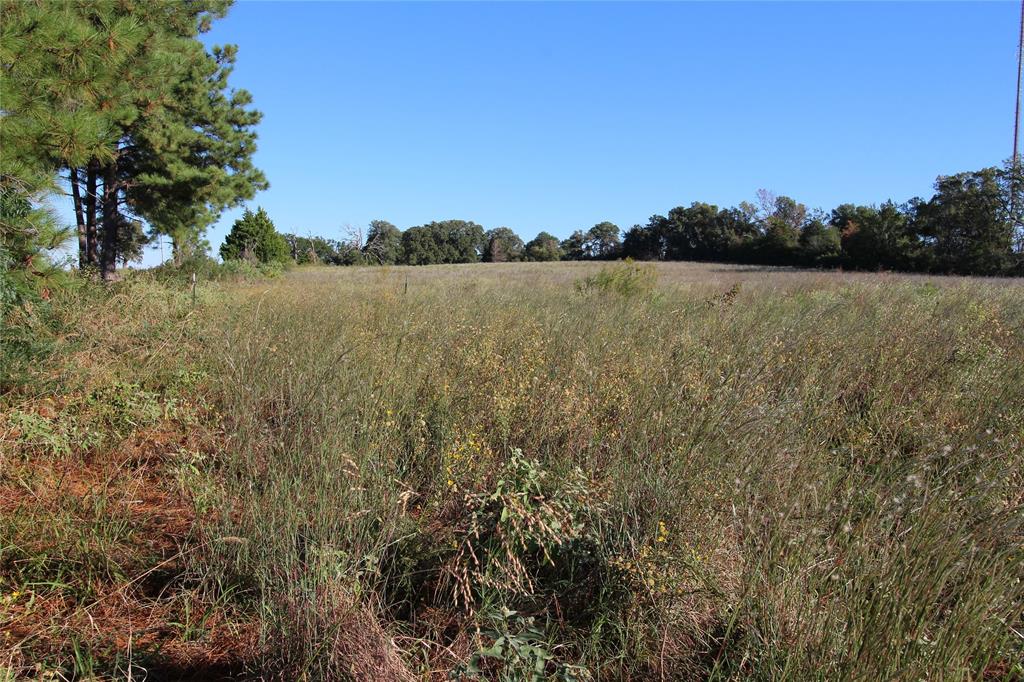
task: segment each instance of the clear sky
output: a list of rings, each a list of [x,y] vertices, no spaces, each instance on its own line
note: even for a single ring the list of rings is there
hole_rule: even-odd
[[[362,226],[379,217],[403,228],[449,217],[473,220],[486,227],[509,226],[527,241],[543,229],[560,237],[607,219],[624,228],[694,200],[732,206],[764,187],[825,210],[843,202],[872,203],[928,194],[936,176],[998,164],[1011,153],[1019,6],[1016,2],[924,3],[417,3],[259,2],[241,0],[204,39],[211,44],[235,43],[241,48],[232,84],[252,91],[257,108],[264,112],[256,161],[272,185],[249,204],[265,206],[280,231],[341,238],[347,225]],[[240,210],[228,212],[207,235],[216,251]]]

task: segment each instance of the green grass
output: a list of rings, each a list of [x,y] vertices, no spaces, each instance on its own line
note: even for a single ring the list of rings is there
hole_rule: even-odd
[[[1024,674],[1024,528],[1024,288],[1015,281],[804,272],[707,264],[506,264],[409,268],[298,269],[276,280],[217,284],[193,311],[175,284],[143,286],[148,301],[178,300],[154,334],[137,322],[149,308],[125,301],[118,326],[78,327],[101,348],[135,329],[128,365],[105,382],[87,413],[105,448],[168,413],[184,432],[198,427],[196,410],[180,407],[200,394],[216,412],[201,417],[202,428],[217,432],[216,447],[177,449],[164,472],[193,504],[195,539],[184,554],[167,626],[189,643],[209,641],[216,627],[256,627],[244,673],[266,679],[442,680],[835,679],[1013,679]],[[56,459],[75,433],[20,406],[25,445]],[[85,531],[119,543],[133,531],[87,509]],[[140,567],[90,569],[110,583],[133,579]]]

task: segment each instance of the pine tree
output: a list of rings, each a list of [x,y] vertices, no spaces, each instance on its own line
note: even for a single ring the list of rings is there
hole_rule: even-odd
[[[261,115],[247,108],[251,98],[243,91],[228,93],[227,84],[236,49],[228,46],[208,54],[197,38],[215,18],[225,15],[230,0],[197,0],[187,3],[140,3],[129,0],[86,0],[74,3],[4,3],[0,34],[0,61],[3,65],[4,141],[13,140],[18,150],[35,148],[41,161],[54,170],[67,170],[75,210],[81,267],[99,266],[105,278],[111,276],[117,263],[137,254],[145,237],[138,220],[145,220],[154,232],[171,234],[176,244],[195,243],[220,212],[267,186],[264,177],[251,165],[255,136],[252,130]]]
[[[251,162],[256,140],[254,126],[261,120],[261,114],[248,108],[252,98],[244,89],[228,93],[227,81],[235,62],[237,51],[233,45],[196,56],[188,77],[179,83],[160,121],[140,127],[135,137],[136,143],[123,160],[124,175],[132,179],[126,191],[126,198],[133,211],[147,220],[153,233],[171,236],[175,261],[179,263],[191,255],[203,232],[222,212],[268,187],[265,177]]]
[[[34,304],[45,298],[48,289],[63,273],[52,261],[48,252],[62,245],[67,239],[67,231],[60,227],[56,217],[45,201],[57,191],[55,169],[40,143],[44,136],[43,122],[48,114],[45,108],[32,100],[11,74],[14,59],[24,48],[11,36],[9,16],[20,6],[5,2],[0,7],[0,144],[0,347],[9,345],[17,331],[8,316],[17,311],[24,313]],[[21,66],[29,74],[34,74],[40,58],[28,53]],[[13,116],[14,111],[24,111],[27,116]]]
[[[283,235],[277,232],[273,223],[264,209],[260,206],[255,213],[247,209],[241,218],[235,221],[219,252],[223,260],[253,260],[263,263],[288,261],[290,257],[290,248]]]

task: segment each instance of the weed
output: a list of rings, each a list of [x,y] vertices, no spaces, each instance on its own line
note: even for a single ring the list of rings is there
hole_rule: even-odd
[[[507,682],[526,680],[533,682],[548,680],[555,682],[578,682],[591,679],[589,672],[583,667],[556,663],[549,648],[547,633],[537,625],[534,617],[525,617],[512,610],[501,608],[482,613],[481,618],[489,626],[480,632],[480,639],[489,643],[474,652],[468,662],[452,671],[451,678],[456,679],[495,679]]]
[[[657,281],[657,271],[653,265],[636,263],[628,259],[622,263],[601,268],[598,272],[576,281],[575,286],[577,291],[584,294],[594,292],[599,292],[607,294],[614,294],[627,298],[652,294]]]

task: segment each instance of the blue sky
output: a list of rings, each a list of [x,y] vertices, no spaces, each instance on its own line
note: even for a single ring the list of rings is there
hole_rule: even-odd
[[[997,164],[1011,153],[1018,3],[986,3],[423,3],[241,2],[204,39],[211,44],[235,43],[241,49],[232,85],[250,90],[264,115],[256,160],[272,185],[249,204],[265,206],[280,231],[340,238],[351,227],[385,218],[402,228],[448,217],[473,220],[486,227],[509,226],[527,240],[544,229],[560,237],[607,219],[624,228],[694,200],[734,206],[763,187],[826,210],[842,202],[873,203],[928,194],[935,176]],[[226,213],[207,235],[216,251],[240,210]]]

